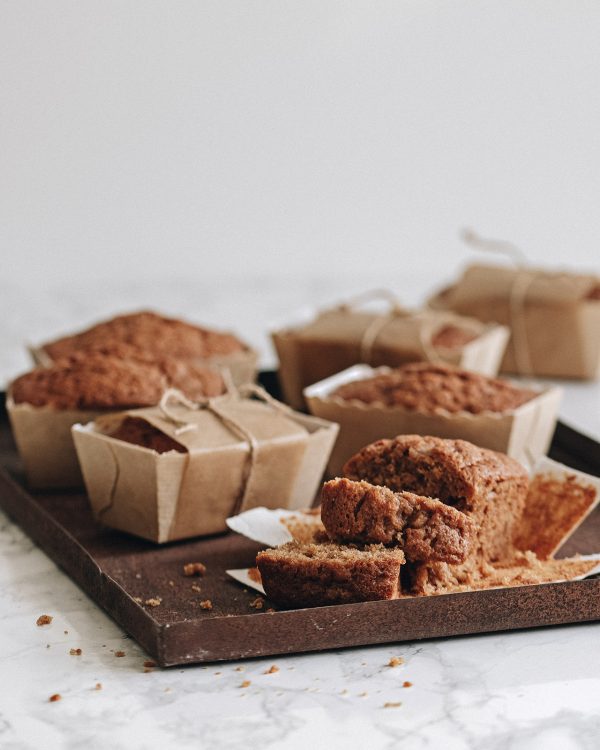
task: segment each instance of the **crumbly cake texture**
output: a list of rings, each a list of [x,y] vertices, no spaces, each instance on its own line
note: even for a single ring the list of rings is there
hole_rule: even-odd
[[[428,414],[443,412],[480,414],[484,412],[502,413],[513,410],[536,397],[538,393],[532,390],[517,387],[505,380],[490,377],[451,366],[423,362],[407,364],[376,376],[340,385],[331,395],[346,400],[357,400],[367,404],[377,403],[390,407],[402,407],[408,410]]]
[[[528,486],[528,473],[517,461],[499,453],[478,447],[466,441],[445,439],[430,436],[402,435],[393,439],[379,440],[365,447],[349,460],[342,471],[347,478],[357,481],[363,480],[377,486],[386,486],[395,492],[406,491],[437,499],[468,515],[475,525],[474,554],[486,560],[495,561],[509,559],[514,550],[513,537],[524,507]]]
[[[204,359],[216,356],[225,356],[246,350],[246,346],[232,334],[219,332],[196,326],[180,320],[167,318],[150,311],[142,311],[116,317],[110,320],[102,322],[84,331],[43,345],[42,350],[53,360],[70,355],[76,352],[100,349],[107,354],[116,353],[125,344],[139,351],[153,353],[178,359]]]
[[[316,543],[330,541],[327,533],[321,519],[320,509],[313,509],[315,510],[301,512],[296,515],[282,518],[280,522],[284,525],[291,535],[294,541],[307,543],[314,542]]]
[[[224,381],[218,372],[183,362],[151,362],[134,359],[125,360],[98,352],[59,361],[51,367],[35,369],[17,378],[11,385],[11,395],[15,403],[25,403],[38,407],[48,406],[58,409],[100,410],[133,408],[154,405],[159,401],[164,391],[171,386],[179,388],[190,398],[195,399],[220,395],[224,390]]]
[[[187,452],[186,448],[152,425],[142,419],[134,417],[126,416],[114,432],[109,433],[112,438],[152,450],[160,454],[172,451],[183,453]]]
[[[412,595],[431,595],[526,585],[530,585],[578,579],[587,575],[598,566],[598,560],[587,560],[579,558],[551,559],[539,560],[534,553],[530,552],[517,552],[511,560],[504,564],[489,565],[485,562],[472,560],[468,565],[449,565],[442,563],[413,566],[403,577],[403,590]]]
[[[545,559],[550,558],[560,547],[566,539],[591,511],[599,501],[595,487],[582,481],[576,474],[570,474],[563,480],[549,474],[542,474],[535,475],[531,482],[524,510],[515,533],[515,546],[521,550],[531,550],[540,558]]]
[[[446,325],[435,332],[431,339],[432,345],[437,348],[454,349],[461,348],[478,337],[477,335],[458,326],[454,325]]]
[[[267,597],[277,604],[288,607],[303,607],[397,598],[400,594],[400,570],[405,558],[401,550],[372,545],[361,548],[330,543],[319,544],[291,542],[274,549],[269,549],[258,554],[256,561]]]
[[[324,484],[321,494],[321,517],[325,528],[332,539],[339,542],[378,543],[397,546],[403,550],[407,560],[413,562],[438,561],[456,563],[463,562],[471,551],[474,526],[470,518],[460,511],[435,499],[416,495],[410,492],[394,492],[386,487],[374,486],[366,482],[337,478]]]

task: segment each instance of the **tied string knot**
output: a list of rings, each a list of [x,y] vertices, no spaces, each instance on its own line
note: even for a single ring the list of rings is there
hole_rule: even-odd
[[[387,289],[375,289],[356,296],[334,308],[343,312],[352,312],[364,304],[374,300],[382,300],[388,303],[389,308],[386,312],[376,316],[368,325],[362,334],[359,346],[359,361],[371,364],[376,340],[389,323],[399,318],[414,317],[417,328],[417,336],[425,359],[430,362],[443,362],[444,358],[433,343],[433,337],[440,324],[435,318],[424,314],[415,314],[403,306],[393,292]]]
[[[233,417],[220,407],[225,404],[253,397],[267,404],[277,412],[283,414],[291,414],[292,410],[272,397],[262,388],[254,384],[245,384],[234,390],[229,383],[229,388],[224,395],[208,398],[202,398],[195,401],[190,399],[178,389],[170,388],[165,391],[158,405],[163,416],[175,426],[174,434],[177,436],[198,428],[198,424],[185,419],[172,411],[169,405],[175,403],[191,411],[207,411],[215,416],[227,429],[247,443],[249,450],[249,455],[246,469],[243,475],[241,488],[232,511],[232,515],[241,512],[245,506],[253,472],[259,443],[252,433],[237,419]]]

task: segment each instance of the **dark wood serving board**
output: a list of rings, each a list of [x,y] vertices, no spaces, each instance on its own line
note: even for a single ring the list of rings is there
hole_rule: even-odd
[[[272,612],[251,608],[257,592],[245,589],[226,575],[225,569],[251,567],[259,546],[233,533],[203,539],[158,546],[100,526],[93,519],[84,493],[30,493],[25,486],[4,410],[0,418],[0,505],[61,568],[126,630],[162,666],[166,666],[448,636],[600,620],[600,577],[579,581],[438,596]],[[598,476],[600,472],[600,445],[560,423],[553,440],[551,457]],[[600,509],[591,515],[562,550],[561,555],[600,553]],[[185,562],[203,561],[209,570],[204,578],[186,578],[181,571]],[[162,599],[160,606],[150,607],[135,600]],[[262,383],[274,390],[272,375],[265,375]],[[214,609],[202,610],[200,602],[209,598]],[[192,585],[200,586],[201,592],[192,591]]]

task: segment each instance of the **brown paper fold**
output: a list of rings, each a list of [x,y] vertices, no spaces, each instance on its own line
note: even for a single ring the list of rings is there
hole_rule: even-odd
[[[302,326],[283,329],[271,334],[279,359],[279,378],[286,402],[298,409],[304,408],[305,404],[302,394],[304,388],[351,366],[363,362],[376,366],[381,365],[397,366],[410,361],[428,360],[448,363],[488,375],[496,375],[508,338],[508,330],[502,326],[483,324],[479,321],[452,313],[428,310],[410,311],[394,307],[382,315],[342,305],[322,312],[311,322]],[[432,346],[431,340],[436,332],[450,324],[471,333],[475,338],[463,346],[450,349]]]
[[[345,462],[365,445],[383,438],[392,438],[400,434],[417,434],[466,440],[480,446],[505,453],[531,468],[539,458],[547,452],[554,430],[562,391],[555,387],[540,390],[539,395],[516,409],[501,413],[485,412],[477,415],[465,412],[426,414],[410,411],[400,406],[389,407],[383,404],[368,404],[355,400],[346,400],[329,395],[344,383],[371,377],[390,370],[384,367],[375,369],[365,365],[357,365],[306,389],[304,393],[311,415],[339,423],[340,431],[327,468],[328,476],[339,476]]]
[[[459,314],[474,316],[483,322],[495,321],[511,328],[511,337],[501,367],[502,371],[532,375],[586,379],[600,378],[600,276],[548,272],[533,268],[518,269],[489,265],[473,265],[466,268],[458,282],[433,296],[428,303],[432,309],[453,311]]]
[[[73,409],[59,410],[49,406],[38,407],[25,403],[15,404],[9,392],[7,396],[6,405],[15,442],[22,461],[28,485],[33,488],[73,488],[83,486],[83,481],[71,433],[72,424],[90,422],[102,413],[98,411],[85,411]]]
[[[128,411],[102,418],[87,426],[75,425],[73,435],[91,505],[96,517],[107,525],[159,543],[226,531],[226,517],[239,510],[260,506],[295,509],[312,504],[337,432],[337,426],[316,418],[274,409],[272,405],[230,394],[210,401],[217,402],[219,412],[253,436],[253,445],[215,413],[205,409],[194,411],[182,405],[169,405],[168,416],[158,407]],[[153,450],[114,439],[109,435],[127,415],[142,419],[174,439],[186,448],[186,453],[171,452],[159,454]],[[107,475],[106,467],[109,463],[113,467]]]

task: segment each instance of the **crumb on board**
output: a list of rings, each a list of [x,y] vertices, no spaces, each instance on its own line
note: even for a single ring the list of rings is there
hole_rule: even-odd
[[[161,605],[162,601],[162,598],[158,597],[151,597],[153,598],[146,599],[144,603],[147,606],[153,607],[157,607]]]
[[[36,623],[37,626],[40,627],[47,625],[48,625],[52,622],[53,618],[52,616],[46,614],[42,614],[37,618]]]
[[[141,573],[136,573],[135,576],[136,579],[140,579],[142,578]]]
[[[413,684],[412,682],[408,681],[404,681],[402,685],[403,688],[408,688],[412,686]]]
[[[184,576],[190,577],[197,576],[201,577],[205,575],[207,568],[203,563],[199,562],[192,562],[183,565],[183,572]]]
[[[155,667],[158,665],[152,660],[146,660],[143,662],[143,666],[150,669]]]
[[[207,599],[202,601],[199,603],[200,608],[204,610],[211,610],[213,609],[213,605],[211,599]]]
[[[276,673],[280,671],[280,669],[278,666],[274,665],[271,666],[271,667],[264,672],[264,674],[272,674]]]
[[[174,587],[175,585],[175,584],[173,580],[169,580],[168,583],[169,586]]]
[[[56,702],[61,700],[62,698],[63,697],[59,694],[58,693],[51,695],[49,698],[49,702]]]
[[[82,653],[82,649],[80,648],[71,648],[69,653],[73,656],[80,656]]]
[[[190,589],[196,593],[200,593],[202,590],[200,586],[196,584],[192,584]]]
[[[126,655],[126,653],[124,651],[120,650],[114,652],[114,656],[119,658],[127,656]]]
[[[391,657],[389,661],[387,666],[393,668],[400,666],[404,664],[404,659],[401,657],[393,656],[395,657]]]
[[[245,680],[241,683],[240,688],[246,688],[250,686],[251,685],[251,681],[249,680]]]
[[[383,707],[386,708],[396,708],[401,706],[403,704],[400,702],[385,702]]]
[[[264,605],[264,599],[261,597],[256,597],[253,601],[249,603],[250,607],[258,610],[262,609]]]
[[[137,596],[135,597],[133,597],[133,599],[136,603],[141,604],[143,603],[143,601],[141,597]]]

